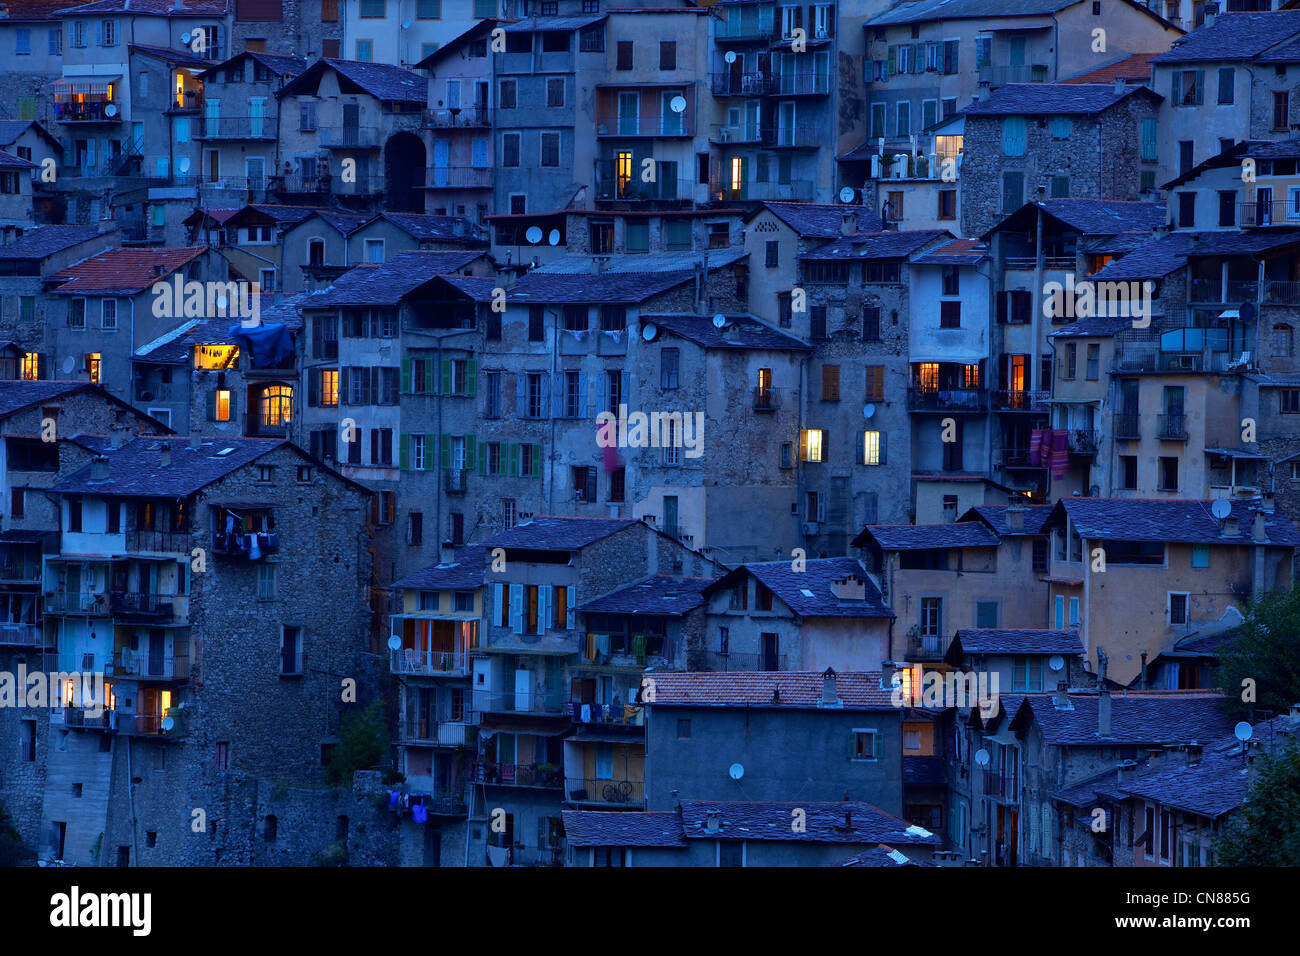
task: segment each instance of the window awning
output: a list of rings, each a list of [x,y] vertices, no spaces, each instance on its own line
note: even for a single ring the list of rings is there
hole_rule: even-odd
[[[76,95],[89,95],[106,96],[110,91],[110,87],[121,80],[120,76],[112,76],[77,78],[61,78],[54,81],[53,89],[56,99],[61,96]]]

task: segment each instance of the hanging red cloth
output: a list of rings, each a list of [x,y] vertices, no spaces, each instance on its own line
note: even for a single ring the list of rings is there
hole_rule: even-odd
[[[1050,465],[1052,477],[1057,480],[1064,478],[1068,467],[1069,440],[1069,431],[1064,429],[1058,429],[1050,431]]]
[[[1028,453],[1028,464],[1031,466],[1037,466],[1044,463],[1042,460],[1042,452],[1044,440],[1044,429],[1033,429],[1030,437]]]

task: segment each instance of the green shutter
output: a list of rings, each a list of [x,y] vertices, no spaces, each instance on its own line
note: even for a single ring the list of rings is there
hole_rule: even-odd
[[[476,395],[477,364],[475,358],[468,358],[466,365],[466,394],[472,397]]]
[[[399,466],[400,470],[405,471],[409,470],[410,464],[410,435],[403,432],[400,436]]]
[[[400,389],[402,394],[411,394],[412,390],[412,360],[409,358],[403,358],[401,366],[401,384]]]
[[[894,76],[897,72],[897,45],[888,45],[888,53],[887,76]]]
[[[505,470],[508,476],[518,477],[520,472],[520,457],[521,459],[520,445],[512,443],[508,446],[508,461]]]
[[[423,466],[425,470],[434,470],[439,437],[439,435],[431,433],[425,433],[425,440],[423,462]]]
[[[883,741],[882,736],[879,732],[872,734],[873,748],[873,757],[878,760],[883,757]]]
[[[233,388],[230,391],[230,399],[229,403],[230,413],[230,421],[234,422],[238,421],[238,391]]]
[[[476,441],[475,436],[471,435],[464,436],[465,444],[465,471],[472,471],[475,469],[476,459]]]
[[[539,444],[534,444],[533,446],[531,477],[541,477],[541,456],[542,446]]]
[[[207,418],[210,422],[215,420],[216,391],[212,390],[207,393],[206,400]]]
[[[428,394],[435,394],[437,391],[437,367],[435,362],[430,359],[426,359],[424,363],[424,391]]]
[[[847,737],[847,756],[849,760],[853,760],[856,755],[856,733],[851,730]]]
[[[1181,74],[1178,70],[1174,70],[1171,74],[1171,104],[1175,106],[1180,105],[1181,93]]]
[[[481,476],[486,476],[486,464],[488,457],[488,449],[490,445],[485,446],[480,446],[477,461],[477,473]]]
[[[454,382],[452,370],[452,361],[449,357],[442,360],[441,378],[442,378],[440,394],[447,395],[452,394]]]
[[[441,454],[440,461],[442,469],[450,469],[451,465],[451,436],[448,434],[441,434],[440,439]]]
[[[1202,105],[1204,101],[1205,71],[1201,69],[1196,71],[1196,96],[1195,101],[1197,105]]]

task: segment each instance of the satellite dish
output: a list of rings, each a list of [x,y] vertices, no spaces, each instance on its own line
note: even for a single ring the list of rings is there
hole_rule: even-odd
[[[169,716],[162,718],[161,725],[161,729],[166,732],[170,731],[175,727],[175,722],[173,718]]]
[[[652,323],[644,323],[642,327],[642,339],[648,342],[652,341],[657,337],[658,331],[657,327]]]
[[[846,204],[852,203],[855,197],[855,192],[852,187],[846,186],[841,189],[839,195],[840,201]]]
[[[679,95],[673,97],[670,103],[670,109],[676,113],[682,113],[686,110],[687,102],[683,96]]]
[[[117,115],[118,109],[116,105],[111,103],[105,106],[104,111],[105,116],[112,117]]]
[[[554,229],[549,233],[548,240],[548,244],[553,247],[559,244],[561,236],[558,229]]]
[[[390,649],[395,651],[401,649],[402,646],[402,642],[400,637],[396,635],[391,635],[388,644]]]
[[[1059,671],[1063,669],[1065,665],[1065,659],[1060,655],[1054,655],[1049,658],[1048,665],[1052,671]]]
[[[737,54],[733,51],[727,51],[724,56],[725,63],[731,64],[735,62],[737,58]]]
[[[190,161],[188,157],[180,157],[177,162],[177,169],[182,173],[188,172],[190,168]]]
[[[725,315],[721,313],[716,313],[711,320],[715,328],[722,329],[726,327],[727,323]]]
[[[409,17],[401,22],[401,29],[405,30],[410,29],[413,21]]]
[[[65,359],[62,365],[62,371],[66,374],[71,374],[74,370],[76,365],[76,361],[74,357],[68,355]]]
[[[1225,499],[1217,499],[1212,505],[1211,510],[1214,517],[1221,520],[1225,519],[1231,515],[1231,505],[1229,501]]]
[[[186,32],[180,35],[180,42],[185,45],[188,45],[191,41],[191,32]]]
[[[525,235],[527,240],[530,244],[537,244],[542,240],[543,236],[542,230],[537,226],[532,226],[527,230]]]
[[[874,416],[876,409],[874,404],[868,403],[863,410],[864,418],[869,419]]]
[[[1243,743],[1248,740],[1253,736],[1253,728],[1247,721],[1241,721],[1234,726],[1234,736]]]
[[[988,751],[982,748],[975,753],[975,760],[977,764],[983,767],[988,765],[990,761],[990,755]]]
[[[744,767],[739,763],[735,763],[730,766],[728,773],[731,779],[738,781],[743,778],[744,772]]]

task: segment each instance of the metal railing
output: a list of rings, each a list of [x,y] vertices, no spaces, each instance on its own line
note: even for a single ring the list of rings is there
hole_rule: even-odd
[[[1071,256],[1044,256],[1044,271],[1074,270],[1077,260]],[[1005,268],[1009,270],[1022,271],[1031,271],[1035,269],[1037,261],[1035,257],[1006,257],[1005,262]]]
[[[16,560],[8,564],[0,565],[0,581],[35,581],[40,579],[41,575],[40,563],[34,562],[25,562]]]
[[[468,667],[468,659],[465,652],[445,652],[423,651],[413,648],[390,649],[390,669],[392,673],[404,675],[428,675],[458,673],[464,673]]]
[[[0,623],[0,645],[8,646],[39,647],[44,643],[43,631],[40,625],[25,623]]]
[[[580,803],[599,803],[613,806],[630,807],[644,806],[646,800],[644,780],[630,779],[581,778],[566,778],[564,783],[568,801]]]
[[[169,532],[144,530],[126,532],[126,543],[128,552],[137,552],[183,554],[190,554],[190,534],[186,532]]]
[[[468,166],[437,166],[427,169],[426,185],[431,188],[491,188],[493,180],[493,172],[491,168]]]
[[[1048,391],[1012,390],[994,390],[991,394],[992,406],[994,410],[1005,411],[1032,411],[1039,412],[1046,411],[1046,400],[1050,397]]]
[[[978,78],[980,83],[988,83],[994,88],[1009,83],[1042,83],[1047,82],[1049,71],[1047,65],[1027,65],[1013,66],[1006,65],[1002,66],[983,66],[978,69]]]
[[[772,388],[755,387],[753,393],[753,410],[761,412],[772,412],[780,407],[779,393]]]
[[[1190,302],[1227,303],[1238,303],[1257,300],[1259,292],[1259,283],[1254,280],[1228,280],[1225,284],[1220,278],[1192,278],[1190,285]]]
[[[171,595],[142,592],[116,591],[111,594],[110,606],[113,616],[131,616],[144,617],[167,621],[173,620],[176,616],[176,600],[183,595]]]
[[[54,103],[54,113],[56,122],[97,122],[120,123],[122,118],[120,104],[108,100],[94,101]],[[111,116],[108,111],[109,107],[113,107]]]
[[[162,725],[166,717],[156,714],[147,714],[131,715],[114,712],[110,725],[114,725],[118,733],[130,735],[159,736],[175,737],[180,735],[182,730],[182,723],[179,718],[173,717],[173,725],[171,730],[164,730]]]
[[[831,90],[831,78],[829,74],[812,71],[776,72],[768,79],[767,90],[769,94],[785,96],[812,95],[828,95]]]
[[[1113,424],[1113,436],[1118,439],[1135,439],[1140,438],[1140,416],[1135,414],[1121,414],[1114,415]]]
[[[156,657],[144,652],[122,648],[117,651],[114,661],[112,673],[116,675],[158,680],[188,680],[190,675],[190,664],[187,654],[166,654]]]
[[[103,591],[58,591],[44,595],[44,606],[47,613],[62,614],[70,614],[89,613],[105,615],[108,613],[108,597]]]
[[[694,135],[694,118],[689,114],[673,114],[664,117],[644,116],[621,116],[617,114],[598,114],[596,121],[596,133],[598,137],[685,137]]]
[[[718,202],[735,201],[811,201],[814,197],[814,183],[809,180],[795,180],[788,183],[768,182],[746,182],[734,184],[723,181],[713,180],[709,187],[711,198]]]
[[[469,471],[465,469],[454,469],[444,471],[444,486],[447,494],[464,495],[467,491]]]
[[[960,411],[981,412],[987,409],[988,391],[981,388],[930,389],[914,387],[908,387],[908,410],[932,411]]]
[[[1069,449],[1071,453],[1083,455],[1095,455],[1100,443],[1100,431],[1095,429],[1072,429],[1069,436]]]
[[[477,691],[473,692],[473,708],[476,713],[527,713],[549,715],[561,715],[567,712],[568,702],[558,691],[541,693],[534,692],[522,694],[517,692],[501,693],[492,693]]]
[[[916,660],[937,660],[942,658],[946,651],[947,640],[943,635],[927,634],[910,636],[908,658]]]
[[[408,717],[399,724],[403,740],[425,742],[442,746],[462,747],[474,743],[476,729],[465,721],[435,720]]]
[[[784,671],[788,669],[789,657],[784,654],[769,655],[758,653],[732,653],[710,652],[707,658],[712,670],[726,672]]]
[[[471,771],[471,779],[476,783],[482,783],[521,787],[531,787],[549,789],[562,789],[564,785],[564,775],[559,766],[532,763],[528,764],[498,763],[484,760],[473,763]]]
[[[432,128],[477,128],[490,126],[492,121],[490,108],[481,106],[450,108],[423,111],[424,126]]]
[[[380,130],[376,127],[322,126],[318,130],[320,144],[327,148],[368,148],[377,147],[380,142]]]
[[[1185,417],[1184,413],[1167,413],[1158,415],[1157,420],[1157,438],[1163,440],[1188,440]]]
[[[1018,801],[1018,791],[1015,778],[1011,776],[1005,776],[994,770],[981,770],[983,791],[984,795],[1008,801]]]
[[[602,178],[596,185],[596,198],[600,200],[635,202],[678,201],[689,202],[694,198],[695,183],[688,178],[658,179],[652,182],[643,182],[638,175],[630,179],[621,181],[613,177]]]
[[[111,711],[104,709],[96,715],[88,714],[86,708],[62,707],[51,709],[50,725],[79,729],[108,730],[112,725]]]
[[[225,139],[236,140],[243,139],[256,140],[260,139],[275,140],[277,133],[277,119],[274,115],[268,116],[215,116],[207,115],[202,118],[195,138],[202,139]]]
[[[1300,206],[1285,200],[1275,200],[1243,203],[1239,204],[1241,226],[1300,225]]]
[[[279,175],[271,175],[267,177],[269,192],[310,195],[323,194],[328,193],[331,177],[323,175],[315,175],[305,176],[299,173],[292,173]]]
[[[821,146],[826,133],[822,128],[814,126],[779,126],[769,131],[769,136],[765,138],[765,144],[775,148],[815,148]]]
[[[769,76],[762,72],[738,73],[722,72],[710,74],[710,87],[712,96],[733,96],[760,95],[766,92]]]

